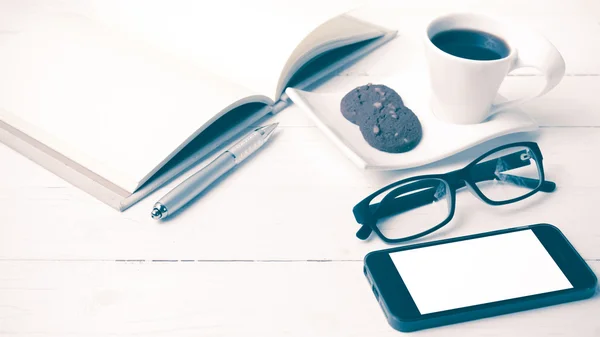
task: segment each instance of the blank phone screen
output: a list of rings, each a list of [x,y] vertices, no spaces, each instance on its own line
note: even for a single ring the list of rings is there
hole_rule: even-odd
[[[555,291],[572,288],[573,286],[543,246],[531,229],[509,233],[390,253],[391,258],[416,305],[421,314],[425,314]]]

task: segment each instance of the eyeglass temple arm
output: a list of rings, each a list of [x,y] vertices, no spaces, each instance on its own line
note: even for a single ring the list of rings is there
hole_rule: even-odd
[[[496,177],[508,182],[522,185],[533,189],[539,184],[539,180],[500,173],[497,172],[497,164],[498,160],[505,161],[510,169],[526,166],[530,164],[530,160],[522,160],[521,155],[527,151],[520,151],[515,153],[477,164],[472,172],[474,181],[477,182],[496,179]],[[369,206],[369,210],[376,213],[378,218],[401,213],[425,205],[434,201],[436,190],[432,188],[408,195],[401,198],[388,198],[389,194],[382,202],[373,204]],[[369,226],[363,225],[355,235],[360,239],[365,239],[371,234],[372,230]],[[543,181],[540,191],[548,193],[554,191],[556,187],[556,183],[549,181]],[[419,187],[409,184],[400,189],[396,192],[391,192],[396,196]],[[453,188],[458,189],[465,187],[465,181],[459,180]]]
[[[525,177],[521,177],[508,174],[500,173],[505,168],[515,169],[521,167],[529,165],[531,161],[531,159],[522,160],[521,156],[528,153],[524,150],[477,164],[471,173],[475,182],[478,182],[490,180],[497,178],[501,180],[533,189],[537,187],[539,183],[539,180]],[[554,191],[556,187],[556,183],[549,181],[544,181],[540,187],[540,191],[548,193]],[[461,180],[457,189],[465,186],[464,181]],[[500,160],[504,165],[499,167],[497,166]]]

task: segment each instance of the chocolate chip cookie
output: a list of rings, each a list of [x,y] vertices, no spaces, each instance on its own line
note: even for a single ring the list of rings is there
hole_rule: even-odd
[[[343,116],[349,121],[357,125],[360,125],[361,120],[373,113],[377,113],[380,108],[380,104],[386,103],[394,105],[398,107],[403,106],[402,98],[392,89],[384,85],[378,85],[368,84],[354,89],[345,95],[342,99],[340,105],[340,109]]]
[[[367,116],[360,122],[360,130],[365,140],[373,147],[379,150],[391,153],[400,153],[410,151],[418,144],[422,137],[422,130],[420,122],[418,118],[410,109],[405,106],[397,107],[384,103],[378,113],[374,113]]]

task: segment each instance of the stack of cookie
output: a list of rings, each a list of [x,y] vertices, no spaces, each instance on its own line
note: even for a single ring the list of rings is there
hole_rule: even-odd
[[[347,120],[359,126],[361,133],[369,145],[381,151],[392,153],[400,153],[409,151],[416,147],[422,137],[422,129],[418,117],[408,108],[404,105],[400,96],[392,89],[384,85],[374,85],[370,83],[354,89],[344,96],[341,102],[341,112]]]

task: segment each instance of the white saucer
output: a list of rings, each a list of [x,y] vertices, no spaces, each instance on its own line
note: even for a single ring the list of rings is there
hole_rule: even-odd
[[[385,84],[398,92],[406,105],[417,115],[422,125],[423,137],[419,144],[412,150],[405,153],[393,154],[380,151],[370,146],[364,139],[358,127],[345,119],[340,112],[340,102],[343,96],[352,88],[336,93],[314,93],[288,88],[286,92],[293,102],[299,106],[310,115],[319,128],[357,165],[362,168],[372,170],[387,170],[411,168],[427,164],[447,157],[491,139],[511,133],[524,132],[537,130],[538,126],[535,121],[521,110],[515,109],[499,113],[479,124],[469,125],[458,125],[442,122],[434,116],[429,107],[428,86],[423,77],[427,76],[425,72],[421,72],[419,76],[397,76],[373,84]]]

